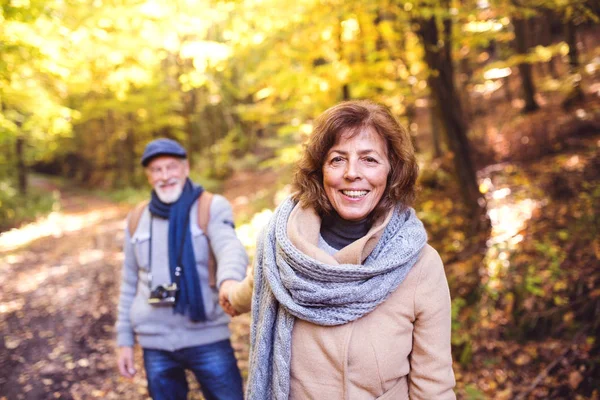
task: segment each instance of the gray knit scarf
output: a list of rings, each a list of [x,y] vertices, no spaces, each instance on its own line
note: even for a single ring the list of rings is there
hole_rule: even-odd
[[[345,264],[339,265],[328,265],[306,256],[295,247],[287,237],[287,221],[296,203],[289,198],[279,206],[258,243],[254,271],[254,291],[252,303],[251,347],[249,365],[249,376],[246,395],[248,400],[288,399],[290,387],[291,336],[295,317],[318,325],[327,326],[341,325],[353,321],[370,312],[387,298],[405,278],[417,259],[427,240],[425,229],[412,208],[397,207],[374,249],[362,265]]]

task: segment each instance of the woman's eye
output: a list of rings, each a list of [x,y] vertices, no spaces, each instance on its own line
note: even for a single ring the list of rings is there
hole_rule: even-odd
[[[331,163],[338,163],[342,161],[343,161],[342,157],[336,156],[331,159]]]
[[[378,162],[375,158],[371,157],[365,157],[364,160],[369,163],[376,163]]]

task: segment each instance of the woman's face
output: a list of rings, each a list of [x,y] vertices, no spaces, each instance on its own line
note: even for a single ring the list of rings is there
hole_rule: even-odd
[[[390,169],[386,144],[383,138],[372,129],[365,129],[352,137],[347,133],[342,133],[337,141],[328,152],[323,167],[323,183],[326,195],[336,212],[345,220],[356,221],[363,219],[369,215],[377,205],[385,190]]]

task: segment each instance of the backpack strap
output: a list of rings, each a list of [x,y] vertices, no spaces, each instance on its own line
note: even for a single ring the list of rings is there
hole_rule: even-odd
[[[206,235],[209,246],[208,268],[209,282],[209,286],[216,289],[216,271],[217,267],[216,262],[212,248],[210,245],[210,239],[208,235],[208,224],[210,220],[210,208],[214,194],[205,190],[201,195],[198,201],[198,225],[204,233]]]
[[[150,202],[146,200],[137,204],[134,208],[129,214],[127,218],[127,226],[129,233],[130,237],[132,237],[137,229],[140,220],[143,212],[145,208]]]

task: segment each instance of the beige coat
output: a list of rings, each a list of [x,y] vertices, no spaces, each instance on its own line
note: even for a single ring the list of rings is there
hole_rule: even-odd
[[[418,260],[396,291],[373,311],[356,321],[339,326],[327,327],[296,319],[292,335],[290,399],[338,399],[351,400],[374,399],[455,399],[450,340],[451,315],[449,290],[442,262],[437,252],[427,244],[422,251]],[[314,212],[296,206],[288,222],[288,235],[293,244],[307,255],[329,263],[362,263],[374,247],[388,220],[373,226],[367,235],[331,256],[317,247],[321,219]],[[230,301],[239,312],[249,311],[253,283],[251,271],[247,278],[230,293]]]

